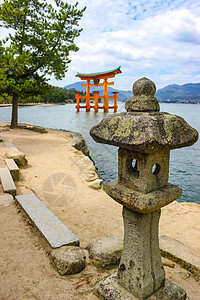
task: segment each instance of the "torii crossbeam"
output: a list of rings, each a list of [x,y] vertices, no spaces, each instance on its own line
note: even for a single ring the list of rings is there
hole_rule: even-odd
[[[118,93],[117,92],[113,92],[113,96],[109,96],[108,94],[107,87],[109,85],[114,85],[114,82],[108,82],[108,78],[113,78],[117,74],[119,74],[123,72],[120,70],[121,66],[118,68],[104,72],[96,73],[85,74],[81,73],[77,73],[76,77],[78,77],[82,80],[86,80],[87,82],[86,84],[82,84],[82,87],[86,87],[86,95],[84,96],[80,96],[80,92],[76,92],[76,100],[77,104],[76,107],[78,112],[80,108],[86,108],[86,111],[90,111],[91,108],[94,108],[95,112],[98,112],[98,109],[104,109],[104,112],[108,112],[109,107],[110,108],[114,108],[114,112],[116,112],[118,107],[117,104]],[[90,96],[90,87],[94,87],[95,86],[103,86],[104,88],[104,94],[101,96],[98,91],[94,91],[92,96]],[[99,98],[103,98],[103,107],[99,106],[98,100]],[[109,106],[109,102],[107,101],[110,99],[114,99],[114,104],[113,106]],[[80,99],[82,99],[85,98],[85,105],[80,105]],[[90,100],[94,98],[94,105],[90,106]],[[102,79],[104,80],[101,84],[100,80]],[[89,82],[91,81],[92,79],[94,83]]]

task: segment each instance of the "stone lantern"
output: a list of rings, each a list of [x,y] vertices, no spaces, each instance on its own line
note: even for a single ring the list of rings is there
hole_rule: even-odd
[[[110,300],[123,299],[185,299],[186,295],[182,289],[166,279],[159,248],[158,229],[160,215],[162,207],[170,203],[181,196],[182,190],[178,186],[168,183],[170,150],[177,148],[189,146],[196,142],[198,138],[198,134],[196,130],[189,126],[185,120],[178,116],[163,112],[159,112],[160,108],[157,100],[154,96],[156,89],[155,83],[146,78],[141,78],[134,83],[133,88],[134,96],[126,101],[125,107],[127,111],[119,114],[110,115],[102,120],[102,121],[91,129],[90,134],[96,142],[118,146],[118,180],[104,185],[105,191],[116,201],[123,205],[124,232],[124,247],[118,271],[116,274],[100,282],[96,288],[98,293],[101,298]]]

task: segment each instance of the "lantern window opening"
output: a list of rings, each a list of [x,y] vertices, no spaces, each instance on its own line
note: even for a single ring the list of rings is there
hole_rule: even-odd
[[[160,164],[157,163],[153,165],[155,166],[152,167],[152,172],[155,176],[159,174],[161,169],[161,168]]]
[[[126,165],[127,165],[127,169],[128,173],[136,178],[140,177],[139,176],[139,164],[137,160],[135,159],[128,159]]]

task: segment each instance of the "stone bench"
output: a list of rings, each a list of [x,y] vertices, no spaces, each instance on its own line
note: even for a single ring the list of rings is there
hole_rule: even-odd
[[[14,181],[19,181],[19,169],[17,165],[14,160],[15,159],[5,159],[6,164],[9,170]]]
[[[8,168],[7,167],[3,168],[0,168],[0,177],[4,193],[8,193],[14,196],[16,195],[16,187],[12,177]]]
[[[167,258],[175,262],[187,270],[192,273],[198,278],[200,278],[200,257],[196,251],[187,245],[184,244],[179,241],[173,239],[169,237],[162,235],[164,236],[160,236],[159,241],[160,248],[162,256]]]
[[[4,142],[4,145],[9,148],[9,150],[7,154],[7,157],[13,159],[14,159],[14,160],[18,166],[25,166],[27,163],[28,162],[26,158],[26,155],[18,150],[18,149],[13,143],[9,142]]]
[[[45,206],[43,202],[38,199],[35,194],[31,194],[21,195],[15,197],[28,216],[50,244],[52,248],[58,248],[65,245],[70,245],[79,246],[79,240],[60,220]]]
[[[47,129],[41,126],[33,126],[29,124],[30,125],[23,124],[19,124],[18,127],[20,129],[30,130],[41,133],[48,133]]]
[[[9,142],[4,142],[4,144],[5,146],[10,148],[11,150],[15,151],[19,151],[13,143]]]

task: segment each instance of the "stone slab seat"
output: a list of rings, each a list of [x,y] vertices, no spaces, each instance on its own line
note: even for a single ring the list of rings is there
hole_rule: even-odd
[[[187,245],[184,244],[179,241],[163,235],[159,237],[159,242],[161,253],[162,256],[167,258],[179,264],[179,265],[195,275],[196,277],[200,279],[200,257],[196,251],[192,248]]]
[[[19,169],[17,165],[14,160],[15,159],[5,159],[6,164],[9,170],[14,181],[18,181],[19,179]]]
[[[10,149],[15,151],[19,151],[15,145],[13,143],[9,142],[4,142],[4,144],[5,146],[10,148]]]
[[[49,243],[52,248],[58,248],[65,245],[70,245],[79,246],[79,239],[59,220],[45,205],[42,201],[38,199],[34,193],[31,194],[19,195],[15,197],[16,199],[33,222]]]
[[[26,155],[20,151],[19,150],[13,143],[9,142],[4,142],[4,145],[9,148],[10,151],[7,153],[7,157],[13,159],[14,159],[14,160],[18,166],[25,166],[27,163],[28,162],[26,158]]]
[[[16,187],[12,177],[8,168],[7,167],[3,168],[0,168],[0,177],[4,193],[8,193],[14,196],[16,195]]]

